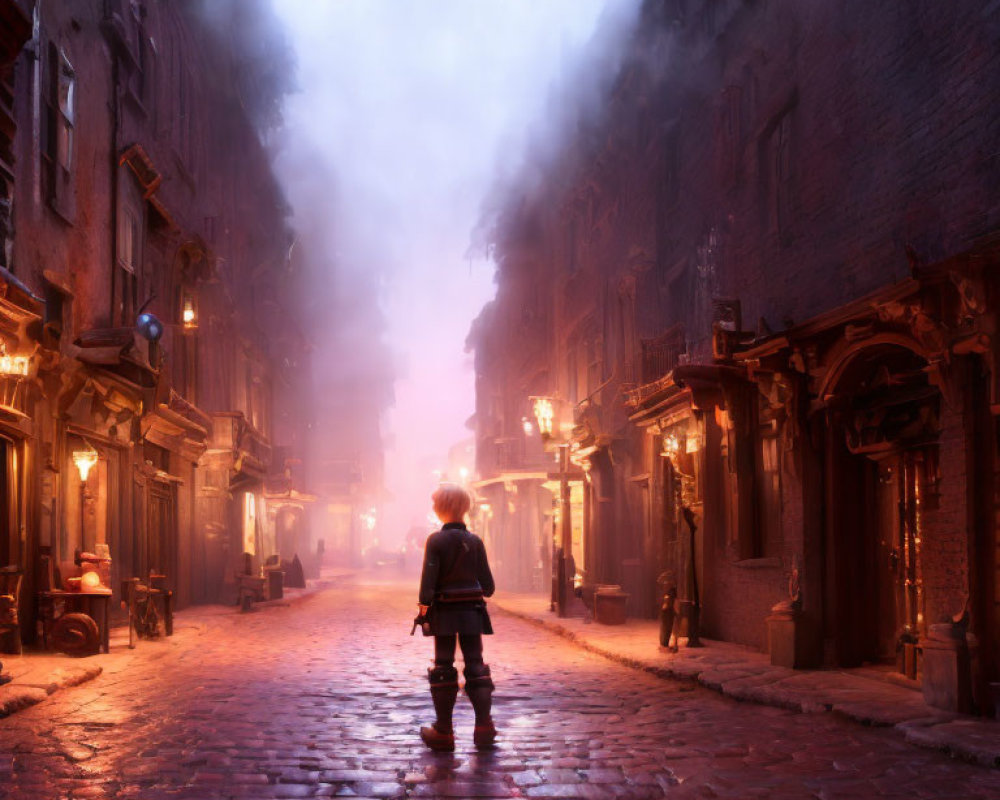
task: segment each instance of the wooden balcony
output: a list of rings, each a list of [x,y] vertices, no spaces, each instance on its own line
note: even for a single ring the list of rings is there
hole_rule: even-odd
[[[521,437],[480,440],[478,460],[479,472],[484,479],[502,474],[523,471],[536,471],[549,469],[551,465],[551,456],[543,451],[540,446]]]
[[[237,475],[241,474],[251,478],[263,480],[269,468],[271,457],[271,446],[266,437],[254,428],[241,412],[218,412],[212,414],[212,449],[216,451],[231,451],[233,460],[232,468]]]

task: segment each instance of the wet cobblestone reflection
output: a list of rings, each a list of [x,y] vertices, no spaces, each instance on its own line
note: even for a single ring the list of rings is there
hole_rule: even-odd
[[[866,798],[997,797],[1000,774],[905,745],[896,734],[835,719],[737,703],[697,687],[662,680],[609,662],[530,625],[496,613],[497,635],[485,641],[497,684],[495,717],[502,733],[498,750],[479,754],[471,746],[472,714],[463,697],[456,712],[458,744],[455,754],[434,754],[424,749],[416,732],[433,714],[422,673],[429,660],[429,642],[407,636],[413,601],[408,588],[385,584],[331,589],[288,606],[239,615],[201,609],[181,616],[174,644],[146,643],[127,671],[110,670],[89,684],[57,694],[48,701],[0,722],[0,797],[21,800],[64,798],[175,799],[345,797],[380,798],[652,798],[669,797]]]

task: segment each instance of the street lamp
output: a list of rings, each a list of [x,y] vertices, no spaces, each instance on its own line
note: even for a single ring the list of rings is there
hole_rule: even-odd
[[[533,400],[533,411],[537,421],[539,432],[543,437],[551,437],[553,430],[554,411],[552,398],[547,397],[535,397]]]
[[[79,472],[80,478],[82,483],[86,483],[90,470],[97,464],[98,458],[98,452],[91,447],[86,450],[74,451],[72,455],[73,461]]]
[[[683,443],[675,432],[663,433],[661,455],[669,461],[678,481],[675,491],[680,512],[689,533],[688,541],[691,596],[688,620],[688,647],[701,647],[700,634],[700,594],[697,576],[696,549],[697,520],[690,504],[694,490],[692,475],[686,473],[681,469],[680,454],[697,456],[701,444],[699,436],[689,432],[685,433]]]
[[[551,603],[561,618],[567,616],[568,608],[567,586],[569,577],[567,573],[567,562],[572,553],[572,523],[571,496],[569,480],[569,460],[570,448],[567,442],[557,441],[558,450],[556,456],[559,467],[560,500],[559,505],[559,546],[557,547],[553,536],[553,578],[554,584]],[[550,441],[553,435],[555,414],[553,398],[544,396],[532,397],[534,413],[539,432],[544,441]]]
[[[185,292],[182,308],[182,321],[184,330],[194,330],[198,328],[198,317],[196,308],[194,298],[191,294]]]
[[[73,461],[78,470],[80,477],[80,548],[86,550],[86,502],[88,498],[87,481],[90,471],[97,463],[99,455],[95,449],[89,446],[86,450],[74,451],[72,455]]]

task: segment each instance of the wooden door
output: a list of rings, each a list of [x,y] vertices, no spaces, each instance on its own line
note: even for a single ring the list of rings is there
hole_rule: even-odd
[[[901,611],[900,579],[904,572],[903,554],[904,548],[903,543],[904,533],[902,516],[905,485],[901,459],[897,456],[879,463],[875,513],[877,517],[876,533],[877,539],[874,556],[873,573],[875,584],[872,598],[877,619],[875,660],[885,662],[895,661]]]
[[[149,486],[147,508],[146,543],[146,556],[145,573],[153,572],[167,575],[171,583],[177,578],[174,572],[173,504],[170,489],[155,483]]]

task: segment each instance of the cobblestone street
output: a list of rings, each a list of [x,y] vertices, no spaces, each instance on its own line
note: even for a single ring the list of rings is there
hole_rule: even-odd
[[[286,606],[263,608],[249,615],[200,610],[182,615],[172,642],[142,642],[128,670],[108,670],[95,680],[0,721],[0,797],[24,800],[63,798],[171,798],[430,797],[651,798],[655,797],[882,798],[983,798],[1000,796],[1000,773],[908,746],[889,730],[868,728],[827,715],[807,715],[735,702],[701,688],[656,678],[595,656],[543,630],[497,612],[494,616],[497,635],[485,641],[496,682],[495,717],[502,736],[497,751],[477,754],[471,745],[472,712],[461,696],[456,716],[459,744],[454,754],[433,754],[423,748],[415,731],[433,715],[423,672],[429,661],[429,642],[407,636],[413,609],[412,586],[370,582],[326,590]]]

